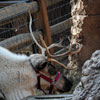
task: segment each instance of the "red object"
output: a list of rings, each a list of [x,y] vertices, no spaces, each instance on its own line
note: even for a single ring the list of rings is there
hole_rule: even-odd
[[[52,79],[44,75],[39,73],[39,72],[36,71],[37,74],[38,72],[39,76],[37,77],[38,81],[38,89],[42,90],[46,95],[47,93],[41,88],[40,79],[41,78],[42,78],[50,83],[50,88],[49,93],[50,95],[53,91],[53,89],[57,81],[59,80],[60,76],[60,74],[62,73],[58,72],[56,77],[54,78],[56,79]]]

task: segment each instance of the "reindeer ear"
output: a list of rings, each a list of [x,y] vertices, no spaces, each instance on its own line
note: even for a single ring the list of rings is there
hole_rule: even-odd
[[[45,68],[47,64],[47,59],[45,58],[46,57],[40,54],[33,54],[35,55],[31,55],[29,59],[31,66],[38,70],[41,70]]]

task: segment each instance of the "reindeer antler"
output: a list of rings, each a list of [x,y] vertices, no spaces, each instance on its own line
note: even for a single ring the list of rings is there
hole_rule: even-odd
[[[40,49],[42,54],[45,55],[46,49],[46,48],[43,48],[37,41],[34,35],[33,34],[31,26],[32,26],[32,18],[31,13],[29,8],[28,10],[30,18],[30,22],[29,27],[30,33],[32,37],[33,40]],[[47,48],[50,49],[56,47],[64,47],[61,45],[62,41],[60,43],[52,44],[48,47]],[[42,35],[41,37],[41,38],[43,42]],[[45,43],[44,41],[43,45]]]
[[[32,18],[30,9],[28,9],[29,14],[30,18],[29,28],[30,32],[31,35],[33,40],[40,49],[43,55],[45,55],[45,50],[46,52],[45,48],[44,48],[38,43],[33,34],[31,26],[32,26]]]
[[[45,53],[47,50],[48,56],[51,58],[48,58],[48,61],[54,62],[62,66],[66,69],[70,69],[71,70],[76,68],[69,68],[63,64],[58,61],[52,58],[55,58],[68,55],[71,54],[69,55],[75,54],[79,52],[80,52],[80,51],[82,47],[82,45],[78,44],[80,48],[79,48],[75,51],[72,52],[72,39],[70,42],[70,47],[67,52],[60,54],[56,55],[52,55],[49,50],[50,49],[56,47],[64,47],[62,45],[62,41],[58,42],[60,43],[51,44],[48,48],[44,40],[43,39],[42,35],[40,35],[40,39],[42,43],[42,45],[45,47],[43,47],[39,44],[35,38],[34,34],[33,34],[31,26],[32,24],[32,18],[31,14],[30,9],[28,10],[30,18],[30,22],[29,26],[30,32],[31,35],[33,40],[40,49],[43,56],[44,55],[45,57]]]
[[[53,62],[60,65],[61,66],[68,70],[72,70],[76,69],[76,67],[70,68],[68,67],[62,63],[52,58],[49,58],[48,61]]]
[[[83,46],[78,43],[79,47],[77,50],[72,52],[72,41],[71,39],[70,46],[70,47],[68,51],[58,55],[52,55],[49,50],[51,48],[48,48],[46,44],[41,35],[40,34],[40,39],[42,43],[42,44],[46,49],[47,52],[50,57],[55,58],[59,57],[64,56],[75,54],[79,52],[80,52],[80,51],[82,47]],[[58,43],[57,45],[59,45]],[[53,46],[52,45],[52,47],[53,47]],[[54,45],[54,47],[55,47],[55,46]],[[61,46],[60,45],[60,47],[61,47]]]
[[[82,44],[78,50],[72,52],[71,49],[72,51],[72,41],[71,41],[69,50],[67,52],[57,55],[53,55],[50,53],[48,48],[44,40],[43,39],[43,38],[40,34],[40,39],[42,43],[43,46],[45,47],[48,54],[50,58],[48,58],[48,62],[49,61],[56,63],[60,65],[66,69],[72,70],[76,68],[77,67],[71,68],[69,68],[62,63],[52,58],[56,58],[61,56],[70,55],[68,54],[72,55],[70,54],[75,54],[79,52],[80,52],[80,51],[82,47]],[[78,45],[79,45],[79,44],[78,43]]]

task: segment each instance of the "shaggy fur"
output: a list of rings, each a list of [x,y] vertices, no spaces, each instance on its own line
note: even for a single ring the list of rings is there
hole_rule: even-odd
[[[45,61],[45,57],[39,54],[36,54],[32,55],[29,57],[25,55],[18,55],[13,53],[2,47],[0,47],[0,88],[4,93],[7,98],[7,100],[20,100],[25,97],[32,95],[34,95],[34,91],[31,89],[34,89],[36,84],[37,84],[37,77],[35,72],[30,65],[29,60],[30,58],[35,67],[36,66],[40,63],[44,61]]]
[[[51,77],[50,70],[49,72],[47,61],[47,57],[42,55],[43,54],[33,54],[29,56],[23,55],[18,55],[13,53],[6,49],[2,47],[0,47],[0,90],[2,90],[5,95],[5,96],[7,99],[8,100],[20,100],[26,97],[30,96],[34,96],[34,90],[36,89],[37,83],[37,75],[33,68],[31,67],[33,67],[39,70],[46,76]],[[72,85],[70,81],[62,75],[60,75],[60,77],[58,81],[57,81],[55,85],[55,89],[57,90],[57,89],[61,91],[67,92],[71,89]],[[41,79],[41,86],[44,90],[48,88],[50,85],[50,83],[49,83],[43,79]],[[52,74],[52,79],[55,79],[56,75],[57,74],[53,75]]]

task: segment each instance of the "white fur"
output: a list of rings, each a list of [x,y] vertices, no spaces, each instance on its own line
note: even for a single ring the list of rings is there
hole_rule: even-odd
[[[29,57],[25,55],[18,55],[14,53],[13,53],[6,49],[2,47],[0,47],[0,90],[1,88],[3,92],[4,92],[7,99],[8,100],[20,100],[24,98],[25,97],[32,95],[34,95],[33,92],[34,89],[37,83],[37,76],[35,72],[32,68],[32,67],[29,62],[29,59],[31,59],[33,65],[35,66],[39,63],[40,63],[45,60],[45,57],[43,55],[39,54],[34,54]]]
[[[17,54],[13,53],[6,49],[2,47],[0,47],[0,57],[2,57],[6,58],[10,60],[10,59],[14,61],[24,61],[28,59],[28,57],[27,56],[23,54],[21,55],[22,54]]]

